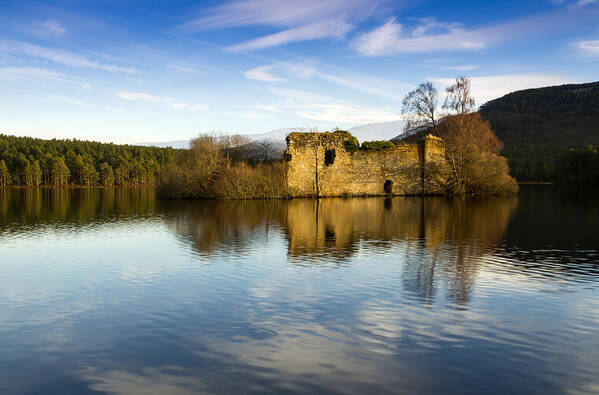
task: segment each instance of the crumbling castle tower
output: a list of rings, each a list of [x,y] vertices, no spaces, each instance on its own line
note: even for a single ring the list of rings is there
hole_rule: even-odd
[[[429,135],[416,144],[398,143],[394,147],[379,151],[368,151],[360,150],[353,152],[347,147],[352,137],[348,132],[329,132],[325,133],[291,133],[287,138],[287,150],[284,155],[287,162],[287,184],[289,195],[296,197],[369,196],[386,195],[420,195],[441,194],[445,193],[445,184],[447,173],[447,166],[443,141],[439,138]]]

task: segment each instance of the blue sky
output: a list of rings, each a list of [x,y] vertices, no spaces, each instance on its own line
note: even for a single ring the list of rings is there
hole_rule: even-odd
[[[87,1],[1,1],[0,20],[0,133],[50,138],[74,138],[121,142],[165,141],[189,138],[203,132],[251,133],[289,127],[346,128],[365,123],[399,120],[402,97],[423,80],[431,80],[441,89],[459,74],[471,77],[477,105],[514,90],[572,82],[599,81],[599,0],[452,1],[254,0],[214,1]]]

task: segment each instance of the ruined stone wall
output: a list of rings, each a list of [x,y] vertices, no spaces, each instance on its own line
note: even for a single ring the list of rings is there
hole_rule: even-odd
[[[287,174],[287,184],[290,195],[297,197],[319,196],[324,197],[347,196],[407,195],[443,193],[442,180],[437,171],[445,163],[443,143],[439,138],[428,137],[418,144],[399,143],[395,147],[382,151],[363,151],[351,152],[346,149],[345,143],[353,137],[348,132],[334,132],[332,133],[291,133],[287,138],[286,160],[288,161]]]

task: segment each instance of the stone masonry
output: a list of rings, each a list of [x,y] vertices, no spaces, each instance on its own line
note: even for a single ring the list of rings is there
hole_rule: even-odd
[[[328,132],[326,133],[291,133],[287,138],[287,150],[284,155],[287,162],[287,186],[289,194],[294,197],[372,196],[385,195],[428,195],[444,193],[447,168],[443,141],[439,138],[429,135],[416,144],[396,143],[395,147],[380,151],[363,151],[349,152],[345,143],[352,138],[351,134],[344,132]]]

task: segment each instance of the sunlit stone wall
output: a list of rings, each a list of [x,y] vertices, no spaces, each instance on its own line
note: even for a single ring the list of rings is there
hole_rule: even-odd
[[[346,132],[333,132],[331,133],[291,133],[287,138],[287,150],[285,156],[288,162],[287,173],[287,184],[290,195],[297,197],[319,196],[323,197],[340,196],[411,195],[426,194],[443,194],[447,168],[443,140],[429,135],[417,144],[398,143],[396,147],[381,151],[363,151],[351,152],[346,149],[345,144],[352,136]]]

